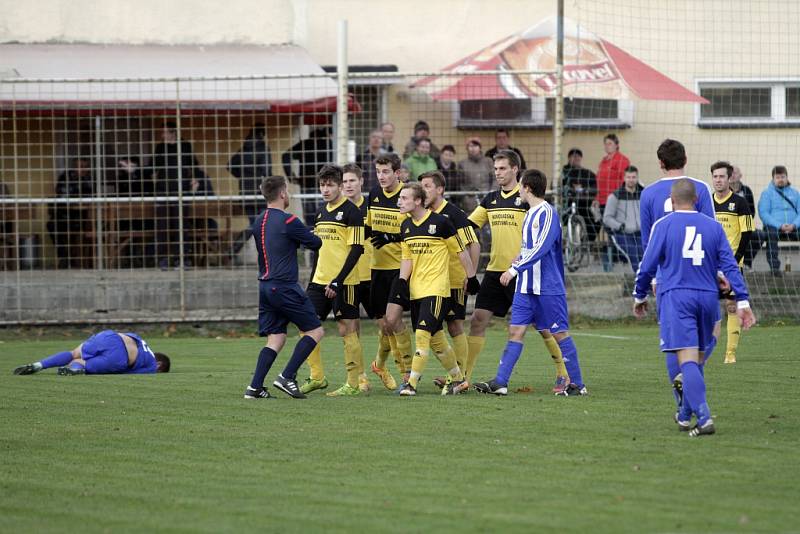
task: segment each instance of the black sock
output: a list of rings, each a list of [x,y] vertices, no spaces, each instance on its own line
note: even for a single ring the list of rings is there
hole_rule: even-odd
[[[318,343],[311,337],[305,334],[297,343],[292,356],[281,374],[284,378],[294,380],[296,379],[296,375],[299,368],[305,361]]]
[[[258,389],[262,387],[266,376],[277,356],[277,353],[272,349],[268,347],[265,347],[261,349],[256,367],[251,384],[251,388]]]

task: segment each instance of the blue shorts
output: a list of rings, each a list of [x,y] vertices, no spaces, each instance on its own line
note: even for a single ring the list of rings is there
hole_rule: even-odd
[[[103,374],[126,373],[129,369],[128,354],[123,340],[115,331],[106,330],[93,335],[82,344],[81,351],[81,357],[86,361],[85,368],[87,374]]]
[[[720,310],[717,292],[682,289],[674,289],[659,295],[659,309],[660,347],[662,352],[673,352],[681,349],[696,348],[704,352],[714,340],[713,332],[715,325],[720,319]]]
[[[512,304],[510,325],[520,326],[534,325],[538,331],[549,330],[552,334],[569,330],[566,295],[540,295],[515,293]]]
[[[288,322],[294,323],[301,332],[306,332],[319,328],[321,324],[314,307],[307,295],[297,283],[291,284],[262,281],[259,285],[259,311],[258,320],[259,328],[258,332],[260,336],[267,336],[271,334],[286,334]]]

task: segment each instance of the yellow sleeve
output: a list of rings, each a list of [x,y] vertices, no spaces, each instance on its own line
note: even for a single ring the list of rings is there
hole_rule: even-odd
[[[453,254],[457,254],[464,250],[463,246],[457,235],[454,235],[446,239],[446,243],[448,248],[448,251]]]
[[[471,226],[466,226],[468,227],[460,228],[457,230],[460,241],[464,244],[465,247],[470,244],[479,241],[473,227]]]
[[[747,214],[748,215],[738,216],[739,222],[740,232],[750,232],[754,231],[753,224],[753,220],[751,215]]]
[[[411,260],[412,258],[410,250],[410,248],[406,242],[402,240],[401,245],[401,259],[404,260]]]
[[[372,219],[371,215],[372,211],[373,210],[367,209],[367,213],[364,219],[365,221],[365,225],[368,226],[372,226]],[[366,197],[364,201],[366,202]]]
[[[468,219],[480,228],[484,226],[488,221],[488,212],[484,207],[479,205],[474,210],[469,216]]]
[[[364,245],[364,226],[348,226],[347,229],[347,245]]]

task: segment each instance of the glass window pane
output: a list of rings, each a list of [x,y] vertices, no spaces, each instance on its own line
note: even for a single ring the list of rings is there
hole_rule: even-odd
[[[528,99],[493,99],[489,100],[466,100],[460,102],[460,119],[477,120],[531,121],[531,101]]]
[[[786,117],[800,117],[800,87],[788,87],[785,89],[786,99]]]
[[[711,103],[701,105],[701,118],[767,118],[771,117],[771,89],[767,87],[763,88],[748,88],[727,87],[723,88],[701,88],[700,94]]]
[[[564,111],[566,120],[580,120],[603,119],[615,120],[618,119],[618,100],[571,98],[564,98]],[[552,122],[555,114],[555,99],[549,97],[546,102],[546,120]]]

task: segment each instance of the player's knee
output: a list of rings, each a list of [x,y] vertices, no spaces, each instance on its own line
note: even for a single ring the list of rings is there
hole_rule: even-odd
[[[737,308],[736,302],[732,301],[726,301],[726,310],[727,314],[731,315],[736,314]]]
[[[447,324],[448,333],[451,337],[455,337],[460,335],[464,333],[462,321],[453,321],[448,323]]]
[[[565,339],[569,337],[569,332],[567,331],[563,331],[561,332],[553,333],[551,336],[555,338],[557,342],[560,342]]]
[[[311,331],[305,334],[309,336],[313,338],[318,344],[324,336],[324,327],[320,326]]]

